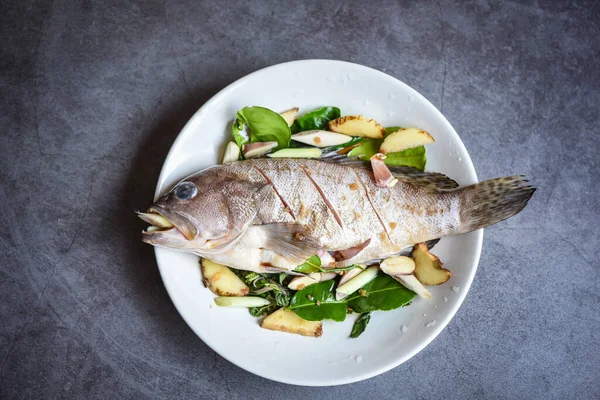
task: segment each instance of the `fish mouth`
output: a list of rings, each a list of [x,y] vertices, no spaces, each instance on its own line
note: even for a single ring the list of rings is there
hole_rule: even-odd
[[[196,230],[190,222],[185,218],[177,214],[168,212],[161,207],[153,205],[148,209],[146,213],[137,212],[138,217],[149,224],[151,225],[142,232],[142,240],[146,242],[151,242],[154,237],[167,233],[179,233],[184,236],[186,240],[193,240],[196,235]]]

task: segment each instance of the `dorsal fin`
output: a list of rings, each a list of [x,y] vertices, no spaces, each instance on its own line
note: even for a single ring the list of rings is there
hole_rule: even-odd
[[[422,171],[416,168],[408,166],[387,166],[396,179],[402,182],[418,186],[427,188],[431,190],[448,190],[457,188],[459,186],[457,182],[443,174],[435,172]],[[348,157],[344,154],[339,154],[334,151],[323,155],[319,160],[327,162],[356,167],[358,168],[362,167],[370,170],[370,166],[369,161],[363,161],[356,157]]]
[[[459,186],[457,182],[445,175],[440,173],[434,172],[421,171],[415,168],[407,166],[388,167],[395,178],[402,182],[428,188],[434,190],[448,190],[457,188]]]

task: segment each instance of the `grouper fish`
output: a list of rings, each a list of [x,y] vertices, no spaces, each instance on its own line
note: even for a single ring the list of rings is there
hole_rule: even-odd
[[[370,264],[405,251],[415,244],[472,231],[497,223],[520,212],[535,191],[521,175],[489,180],[459,189],[456,182],[442,174],[417,170],[410,167],[390,167],[391,172],[398,181],[395,186],[383,188],[376,185],[372,171],[368,166],[360,164],[340,164],[318,160],[296,159],[254,159],[210,167],[183,179],[139,217],[149,222],[158,214],[168,221],[167,228],[152,227],[142,233],[142,240],[149,244],[193,253],[236,269],[260,272],[291,272],[310,257],[317,254],[330,260],[327,267],[341,267],[356,264]]]

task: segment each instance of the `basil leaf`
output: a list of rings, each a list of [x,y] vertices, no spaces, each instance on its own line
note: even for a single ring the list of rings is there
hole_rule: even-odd
[[[236,118],[232,125],[232,131],[234,139],[239,148],[241,149],[242,145],[248,143],[249,141],[248,133],[245,128],[244,123],[240,118]]]
[[[309,130],[327,130],[329,121],[341,117],[340,108],[328,106],[329,107],[323,107],[308,113],[296,119],[291,127],[292,133],[296,133]]]
[[[354,324],[350,335],[351,338],[356,338],[360,336],[364,331],[371,318],[371,313],[367,312],[369,313],[365,313],[361,314]]]
[[[322,272],[323,270],[321,267],[321,261],[319,257],[315,255],[314,255],[302,264],[295,268],[295,271],[298,272],[305,273]]]
[[[387,311],[408,305],[414,297],[415,293],[411,291],[386,274],[379,272],[377,276],[373,280],[356,292],[346,298],[348,306],[355,312],[360,313],[364,313],[377,310]]]
[[[284,119],[277,113],[267,108],[256,106],[251,107],[245,107],[237,113],[237,117],[250,129],[250,142],[266,142],[273,141],[279,143],[275,150],[289,147],[291,134],[290,129]],[[237,120],[234,124],[234,137],[239,145],[236,135],[236,129],[238,135],[242,135]]]
[[[311,321],[320,321],[326,319],[331,319],[335,321],[344,321],[346,316],[346,303],[343,301],[336,301],[334,288],[336,284],[336,280],[331,280],[310,285],[296,293],[292,298],[290,305],[290,309],[294,311],[297,315],[304,319]]]
[[[384,163],[389,166],[409,166],[414,167],[422,171],[425,169],[426,162],[426,158],[425,149],[423,145],[418,147],[404,150],[400,152],[387,153],[385,158]]]
[[[359,159],[365,161],[369,161],[371,157],[375,154],[379,152],[379,149],[383,141],[382,139],[366,139],[348,153],[348,157],[359,157]]]
[[[393,166],[412,166],[422,171],[425,169],[426,161],[425,146],[420,146],[418,147],[404,150],[399,152],[387,153],[384,162],[386,165]],[[358,156],[362,161],[369,161],[373,155],[379,152],[379,149],[383,140],[379,139],[368,139],[362,142],[348,153],[349,158]]]

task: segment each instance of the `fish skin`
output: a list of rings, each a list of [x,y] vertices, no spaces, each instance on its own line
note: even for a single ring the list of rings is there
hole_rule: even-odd
[[[331,251],[350,249],[370,240],[369,245],[351,259],[340,261],[339,266],[363,263],[393,255],[415,244],[445,236],[467,232],[502,220],[520,211],[526,204],[534,189],[522,186],[518,177],[510,177],[497,184],[493,181],[487,186],[481,184],[457,190],[433,190],[403,177],[393,188],[376,187],[372,170],[360,165],[344,165],[315,160],[295,159],[256,159],[212,167],[184,179],[198,186],[198,196],[186,202],[178,201],[171,192],[155,203],[155,208],[179,227],[170,215],[179,220],[187,218],[197,233],[195,238],[179,245],[170,240],[166,246],[192,252],[234,268],[265,272],[271,267],[293,270],[298,264],[283,257],[269,243],[277,235],[263,227],[274,224],[291,223],[307,227],[306,234],[324,250]],[[477,207],[477,222],[473,222],[469,209],[474,201],[498,202],[503,190],[516,193],[504,207],[509,211],[495,209],[494,216],[487,216],[485,207]],[[144,234],[144,241],[160,246],[160,232]],[[312,247],[295,255],[306,259],[317,252]]]

